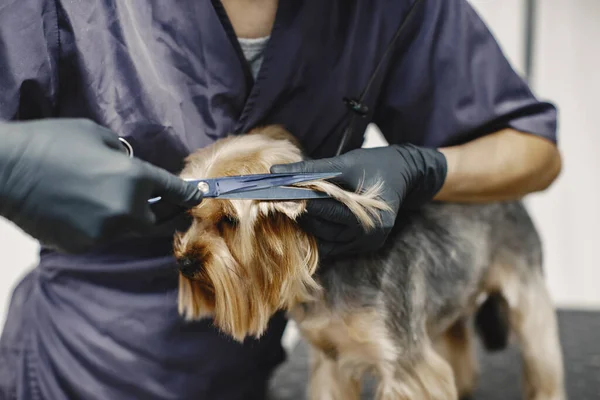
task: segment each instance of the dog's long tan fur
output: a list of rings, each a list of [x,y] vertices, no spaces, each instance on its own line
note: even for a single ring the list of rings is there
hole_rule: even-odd
[[[472,343],[473,335],[468,324],[477,308],[476,298],[491,293],[498,293],[506,299],[511,326],[523,350],[525,398],[532,400],[565,400],[561,353],[554,311],[541,274],[540,243],[526,213],[519,204],[433,206],[416,215],[406,231],[393,233],[382,251],[369,257],[330,262],[324,270],[320,268],[316,240],[298,227],[297,218],[306,211],[306,201],[271,201],[206,199],[190,211],[194,221],[187,231],[176,235],[174,242],[175,255],[181,265],[194,266],[180,273],[179,312],[188,320],[210,317],[219,329],[239,341],[248,336],[261,337],[275,311],[287,310],[311,345],[313,354],[309,392],[312,399],[359,399],[360,377],[369,370],[379,377],[377,399],[454,400],[473,391],[477,373]],[[296,140],[282,126],[266,126],[244,135],[224,138],[188,157],[181,177],[192,178],[268,173],[272,165],[298,162],[304,158]],[[381,213],[390,210],[378,197],[382,183],[352,193],[324,180],[304,185],[324,192],[348,206],[366,230],[376,227]],[[536,317],[537,310],[543,314],[543,319]]]
[[[210,247],[211,255],[195,281],[180,277],[179,312],[189,320],[212,314],[216,325],[241,341],[249,333],[259,336],[263,333],[273,312],[278,309],[289,309],[295,304],[312,298],[321,288],[313,277],[318,265],[315,240],[296,228],[295,220],[305,209],[306,201],[280,202],[206,199],[191,212],[195,219],[192,231],[202,224],[204,230],[195,237],[203,242],[195,247]],[[248,133],[244,136],[231,136],[195,153],[187,159],[186,167],[180,175],[184,178],[229,176],[234,175],[268,173],[272,165],[302,161],[303,157],[295,140],[281,126],[273,125]],[[348,206],[366,230],[376,227],[380,210],[389,210],[388,205],[378,199],[381,184],[356,193],[347,191],[327,181],[315,181],[301,186],[324,192]],[[257,254],[256,235],[270,237],[271,246],[260,259],[264,264],[258,267],[255,261]],[[220,231],[211,228],[217,227],[224,216],[234,216],[237,225],[235,231],[226,227]],[[177,234],[175,241],[175,252],[180,255],[190,239]],[[232,298],[230,293],[245,289],[248,296]],[[256,223],[266,217],[271,218],[268,223]]]

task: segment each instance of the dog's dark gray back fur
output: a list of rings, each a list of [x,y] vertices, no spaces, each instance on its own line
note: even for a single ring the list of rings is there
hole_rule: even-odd
[[[395,228],[383,249],[375,254],[359,257],[350,257],[323,264],[318,276],[326,291],[326,300],[331,308],[348,307],[353,308],[374,307],[378,309],[384,307],[389,314],[388,323],[402,337],[416,329],[420,318],[434,319],[441,330],[446,320],[449,324],[465,306],[481,282],[483,275],[491,265],[502,263],[513,267],[525,277],[532,268],[542,268],[542,252],[541,243],[535,228],[521,201],[489,204],[467,204],[432,203],[419,211],[401,214]]]

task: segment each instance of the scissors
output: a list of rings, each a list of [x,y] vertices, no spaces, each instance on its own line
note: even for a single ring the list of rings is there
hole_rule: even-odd
[[[185,181],[195,184],[203,194],[204,198],[245,199],[270,200],[289,200],[308,199],[329,198],[328,194],[309,189],[289,186],[298,183],[331,178],[340,175],[342,172],[333,172],[329,173],[283,173],[255,174],[232,176],[208,179],[185,179]],[[156,197],[149,200],[150,205],[160,201],[162,197]]]

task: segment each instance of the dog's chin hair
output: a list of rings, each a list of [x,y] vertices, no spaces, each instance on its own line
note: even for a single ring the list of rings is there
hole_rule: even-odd
[[[263,217],[255,235],[261,235],[260,240],[267,241],[271,245],[267,248],[259,248],[250,241],[236,241],[236,245],[251,247],[243,249],[236,246],[236,256],[250,257],[243,263],[239,263],[237,259],[230,251],[223,239],[211,243],[212,253],[197,280],[179,276],[179,313],[188,321],[211,317],[216,327],[236,340],[242,341],[248,336],[259,337],[263,335],[273,314],[281,309],[287,309],[298,302],[312,300],[320,291],[320,287],[312,276],[318,265],[315,240],[295,227],[295,222],[280,215],[274,215],[269,217]],[[207,284],[213,289],[214,295],[207,299]],[[293,243],[293,247],[285,248],[285,243]],[[269,223],[272,219],[277,220],[275,224]]]
[[[206,295],[202,295],[202,289],[197,286],[199,284],[179,274],[178,308],[179,314],[183,316],[186,321],[196,320],[213,317],[214,311],[208,304]]]

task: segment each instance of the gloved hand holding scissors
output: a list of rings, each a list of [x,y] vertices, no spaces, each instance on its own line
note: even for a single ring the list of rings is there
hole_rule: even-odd
[[[314,235],[318,241],[321,257],[344,255],[377,250],[383,245],[396,220],[399,209],[417,208],[433,198],[442,186],[446,178],[447,166],[445,156],[437,150],[418,147],[413,145],[393,145],[385,147],[356,149],[336,157],[290,164],[273,166],[270,172],[341,172],[342,174],[330,180],[353,192],[362,183],[363,187],[371,186],[378,180],[383,180],[382,200],[388,203],[394,212],[382,212],[382,225],[377,229],[367,233],[362,229],[354,216],[345,206],[333,199],[325,199],[309,200],[307,208],[307,214],[298,221],[306,231]]]
[[[202,195],[195,185],[187,183],[166,171],[138,159],[130,158],[124,151],[116,134],[89,121],[64,119],[0,124],[0,214],[45,245],[69,252],[85,251],[98,244],[130,235],[142,234],[153,228],[158,217],[147,200],[157,195],[168,200],[175,207],[189,208],[201,202]]]

